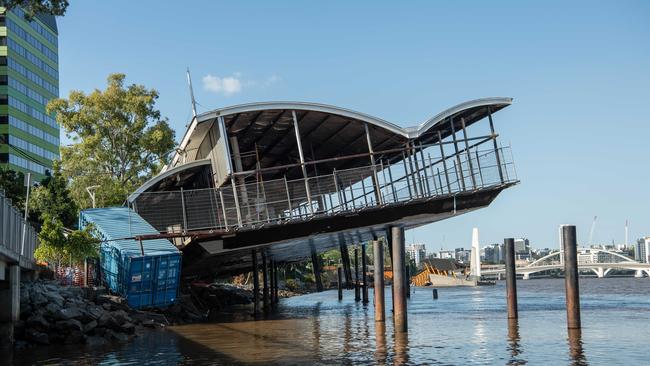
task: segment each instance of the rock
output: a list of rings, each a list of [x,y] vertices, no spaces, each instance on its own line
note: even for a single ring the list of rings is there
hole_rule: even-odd
[[[125,333],[130,334],[134,334],[135,332],[135,325],[129,322],[127,322],[121,325],[121,330]]]
[[[121,325],[127,322],[132,322],[132,320],[124,310],[118,310],[112,313],[113,317],[119,325]]]
[[[63,306],[65,301],[63,297],[57,292],[53,291],[46,291],[46,292],[42,294],[47,298],[47,301],[52,302],[61,307]]]
[[[38,329],[44,331],[48,330],[50,326],[49,322],[41,315],[39,314],[34,314],[27,319],[26,323],[28,327]]]
[[[105,311],[110,311],[112,307],[110,303],[104,303],[103,302],[102,307]]]
[[[64,340],[64,344],[80,344],[84,343],[84,335],[82,331],[76,331],[76,330],[71,332],[66,336]]]
[[[84,324],[83,331],[84,333],[88,333],[95,329],[96,328],[98,324],[97,321],[93,320],[85,325]]]
[[[86,344],[88,344],[90,346],[102,346],[108,344],[108,343],[104,337],[100,336],[91,336],[86,338]]]
[[[71,307],[73,308],[65,308],[61,309],[57,312],[55,316],[59,319],[65,320],[70,319],[78,319],[82,317],[83,315],[81,311],[77,308],[75,307]]]
[[[105,311],[103,308],[96,306],[91,306],[86,309],[86,310],[89,316],[95,320],[99,319]]]
[[[101,314],[103,315],[97,320],[98,326],[107,328],[115,330],[119,330],[120,328],[120,324],[115,320],[111,314],[111,313],[106,312],[108,313]]]
[[[50,343],[49,336],[46,334],[38,331],[34,329],[27,329],[25,332],[25,337],[28,341],[39,344],[46,345]]]
[[[117,340],[119,342],[128,342],[129,338],[129,336],[125,334],[121,333],[112,333],[113,339]]]
[[[42,293],[38,292],[32,292],[30,296],[32,304],[36,306],[40,306],[45,304],[48,303],[48,300]]]
[[[66,320],[61,320],[56,322],[56,328],[64,332],[72,332],[77,331],[82,332],[83,328],[82,324],[78,321],[74,319],[70,319]]]
[[[94,329],[94,333],[99,336],[104,336],[107,331],[107,329],[106,328],[102,328],[98,327]]]
[[[142,326],[152,328],[156,325],[153,319],[147,319],[141,322],[141,324]]]
[[[45,308],[45,311],[48,316],[55,317],[57,314],[61,309],[59,306],[54,303],[48,303]]]

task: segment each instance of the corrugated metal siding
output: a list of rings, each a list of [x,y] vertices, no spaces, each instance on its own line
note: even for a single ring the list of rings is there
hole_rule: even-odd
[[[146,240],[141,243],[144,248],[144,257],[142,253],[140,243],[132,239],[124,239],[138,235],[159,233],[135,212],[125,207],[113,207],[85,210],[80,213],[80,227],[84,228],[93,223],[98,235],[103,242],[100,248],[100,266],[104,283],[113,291],[125,297],[129,305],[135,308],[158,307],[170,305],[176,301],[181,265],[181,255],[177,248],[166,239]]]

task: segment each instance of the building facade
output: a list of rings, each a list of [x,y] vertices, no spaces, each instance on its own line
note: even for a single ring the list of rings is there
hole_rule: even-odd
[[[410,257],[410,258],[414,260],[417,267],[418,266],[419,267],[421,262],[426,258],[426,254],[425,245],[423,244],[411,244],[406,247],[406,251],[407,251]]]
[[[650,237],[645,237],[637,240],[635,247],[634,253],[634,257],[636,261],[643,263],[650,263]]]
[[[59,96],[58,48],[58,33],[55,16],[38,14],[30,22],[25,19],[23,10],[18,7],[9,11],[0,7],[0,166],[25,173],[32,172],[34,180],[41,180],[47,171],[52,169],[53,161],[59,158],[60,129],[53,115],[46,114],[46,106],[49,101]]]

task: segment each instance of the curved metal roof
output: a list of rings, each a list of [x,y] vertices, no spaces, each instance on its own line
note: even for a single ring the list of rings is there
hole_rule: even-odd
[[[211,162],[210,159],[202,159],[189,162],[175,167],[165,171],[153,177],[142,185],[126,199],[130,202],[134,202],[137,197],[142,193],[157,185],[158,183],[175,174],[180,173],[192,168],[207,166],[210,166]]]
[[[417,139],[443,123],[446,119],[458,115],[467,114],[478,109],[482,111],[466,118],[467,126],[487,115],[484,109],[491,107],[493,113],[511,104],[513,98],[505,97],[490,97],[467,101],[449,108],[426,120],[417,126],[407,127],[401,127],[397,124],[363,113],[335,106],[311,102],[279,101],[259,102],[236,105],[217,109],[199,115],[192,121],[181,142],[180,148],[185,149],[198,125],[207,122],[213,121],[218,117],[224,117],[253,112],[261,113],[274,110],[285,111],[292,110],[296,111],[315,112],[337,116],[354,121],[363,122],[394,135],[395,137],[407,140]],[[172,167],[177,161],[179,157],[177,153],[172,160]]]

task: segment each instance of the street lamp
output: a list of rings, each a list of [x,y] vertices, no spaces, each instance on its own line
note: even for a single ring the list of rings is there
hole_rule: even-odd
[[[90,186],[86,187],[86,191],[87,191],[92,201],[92,207],[94,208],[96,207],[95,194],[95,189],[99,188],[101,186],[99,185],[92,185],[94,186]]]

